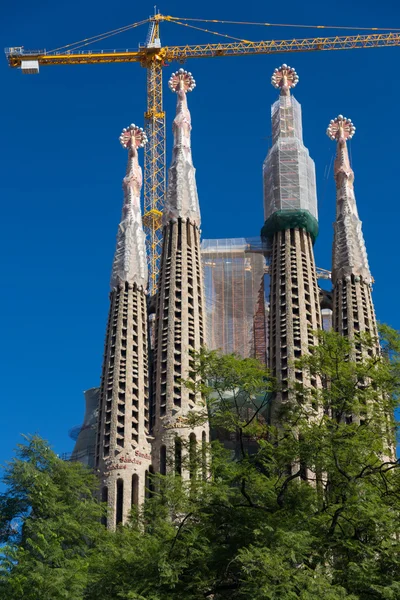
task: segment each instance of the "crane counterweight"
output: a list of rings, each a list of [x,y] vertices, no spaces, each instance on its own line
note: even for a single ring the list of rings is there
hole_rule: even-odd
[[[21,61],[21,71],[25,74],[38,74],[39,72],[39,61],[35,60],[25,60]]]

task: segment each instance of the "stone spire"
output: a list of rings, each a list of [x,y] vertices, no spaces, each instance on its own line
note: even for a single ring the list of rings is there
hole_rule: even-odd
[[[371,294],[372,278],[370,272],[361,224],[358,214],[354,191],[354,174],[350,164],[346,142],[354,136],[355,128],[351,120],[340,115],[330,122],[327,131],[329,138],[337,142],[337,148],[334,169],[334,174],[336,185],[336,220],[334,224],[334,238],[332,256],[333,308],[333,326],[335,330],[345,336],[353,338],[359,333],[363,332],[371,334],[376,341],[375,349],[367,351],[371,353],[379,353],[379,346],[375,313]],[[361,347],[357,347],[355,358],[361,357]]]
[[[138,149],[146,144],[147,138],[142,129],[132,124],[127,128],[123,129],[120,139],[121,145],[128,150],[128,161],[126,175],[123,180],[124,200],[121,221],[118,229],[116,250],[113,263],[111,281],[111,288],[116,288],[121,283],[134,283],[140,288],[147,290],[148,273],[145,244],[145,235],[143,230],[140,203],[140,194],[142,186],[142,170],[138,162]]]
[[[195,169],[193,165],[191,149],[191,117],[187,103],[187,92],[192,92],[196,84],[190,72],[181,69],[172,75],[169,81],[169,86],[172,91],[176,92],[177,98],[176,116],[173,123],[173,130],[174,140],[172,160],[168,175],[168,183],[163,221],[165,225],[171,220],[180,218],[188,221],[200,227],[200,214],[197,190],[195,178]]]
[[[155,470],[163,474],[171,470],[185,478],[195,477],[196,465],[187,459],[205,451],[205,445],[209,437],[209,425],[202,419],[195,425],[187,418],[189,414],[204,412],[201,395],[188,389],[183,382],[190,378],[193,365],[192,353],[200,350],[205,342],[205,311],[203,277],[200,248],[200,215],[190,143],[190,115],[187,105],[186,94],[196,86],[192,75],[181,69],[172,75],[169,84],[172,91],[177,93],[177,113],[173,124],[174,142],[172,162],[169,172],[167,197],[163,225],[163,242],[156,305],[152,415],[153,453],[152,457]]]
[[[264,162],[263,170],[265,223],[261,235],[267,240],[271,248],[269,329],[269,366],[272,373],[277,379],[280,389],[272,401],[270,418],[273,423],[280,423],[280,405],[291,397],[296,381],[319,387],[319,381],[313,377],[309,380],[308,374],[297,367],[296,360],[307,354],[316,341],[314,331],[321,328],[321,317],[313,245],[318,232],[316,187],[314,163],[303,143],[301,107],[289,91],[298,83],[297,71],[284,64],[273,72],[272,85],[280,90],[279,98],[272,106],[272,145]]]
[[[132,125],[123,131],[120,138],[121,145],[128,150],[128,166],[123,183],[124,197],[122,217],[117,236],[117,245],[112,272],[109,315],[107,327],[101,382],[95,464],[100,478],[102,500],[108,504],[107,526],[112,530],[120,523],[126,523],[133,504],[138,505],[144,501],[145,489],[149,487],[149,474],[151,470],[151,447],[149,437],[149,392],[148,369],[147,304],[146,298],[147,272],[144,235],[141,222],[140,197],[142,175],[138,160],[138,148],[145,144],[146,137],[142,129]]]
[[[333,285],[337,280],[349,275],[361,277],[370,285],[371,278],[361,224],[358,214],[354,191],[354,173],[350,165],[347,144],[347,140],[352,138],[356,129],[351,120],[339,115],[328,125],[327,134],[331,140],[337,141],[336,156],[334,166],[334,174],[336,185],[336,221],[334,225],[334,234],[332,275]]]

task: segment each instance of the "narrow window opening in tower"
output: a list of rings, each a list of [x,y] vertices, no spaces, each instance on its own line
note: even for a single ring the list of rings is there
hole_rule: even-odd
[[[180,438],[176,437],[175,440],[175,457],[174,455],[175,461],[175,472],[177,475],[181,475],[182,471],[182,442]]]
[[[206,433],[204,430],[202,433],[202,474],[203,480],[206,480],[207,474],[207,438]]]
[[[189,437],[189,473],[190,479],[196,479],[197,463],[197,442],[195,433],[191,433]]]
[[[180,217],[178,220],[178,234],[177,245],[177,249],[179,252],[182,248],[182,220]]]
[[[145,470],[145,499],[149,499],[153,496],[154,492],[154,469],[152,465],[150,465],[149,470]]]
[[[123,481],[122,479],[118,479],[116,485],[116,525],[122,523],[123,517],[123,491],[124,493],[123,486]]]
[[[137,474],[133,474],[132,479],[131,500],[131,505],[134,506],[138,506],[139,502],[139,478]]]
[[[300,465],[300,477],[303,481],[307,481],[308,479],[308,472],[306,464],[303,462],[301,462]]]
[[[166,474],[166,446],[164,445],[162,445],[160,449],[160,474],[165,476]]]
[[[155,489],[154,470],[154,469],[153,465],[150,465],[149,468],[149,479],[148,484],[149,494],[149,498],[150,498],[154,495]]]
[[[102,502],[106,504],[106,506],[108,503],[108,487],[106,486],[104,486],[102,490]],[[107,515],[103,515],[101,522],[106,528],[107,526]],[[105,507],[108,511],[108,506]]]
[[[172,230],[167,227],[164,227],[163,231],[163,235],[168,237],[168,252],[167,256],[171,256],[172,250]]]

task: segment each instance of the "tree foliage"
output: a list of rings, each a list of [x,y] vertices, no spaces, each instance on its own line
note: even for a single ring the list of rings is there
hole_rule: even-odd
[[[16,458],[5,468],[4,482],[8,487],[7,492],[0,497],[0,538],[3,543],[0,570],[0,597],[12,600],[57,600],[62,599],[77,600],[82,598],[87,582],[87,576],[90,562],[96,543],[104,533],[100,521],[102,508],[93,496],[97,483],[95,476],[80,464],[67,463],[56,456],[45,442],[36,436],[26,438],[26,443],[18,446]]]
[[[271,427],[265,418],[274,387],[263,366],[255,361],[203,351],[194,357],[194,383],[207,399],[212,425],[237,441],[235,448],[225,449],[218,440],[210,443],[206,478],[199,455],[198,476],[186,482],[175,476],[155,476],[150,497],[141,511],[133,511],[131,522],[114,533],[106,532],[97,521],[100,506],[89,498],[92,481],[85,470],[49,457],[49,448],[39,441],[34,451],[31,440],[21,456],[7,469],[9,492],[2,498],[2,529],[9,546],[5,553],[1,582],[9,598],[67,598],[87,600],[121,599],[126,600],[312,600],[394,600],[400,597],[400,474],[391,450],[394,422],[388,417],[396,406],[400,381],[398,373],[399,339],[392,330],[382,329],[384,353],[380,358],[370,351],[374,341],[365,337],[356,341],[357,346],[333,333],[322,333],[314,352],[299,364],[309,377],[322,382],[317,391],[299,382],[284,407],[284,418],[280,427]],[[347,360],[361,345],[363,358],[358,363]],[[36,588],[35,571],[41,575],[39,593],[28,593]],[[19,594],[15,591],[24,580],[28,595]],[[84,518],[78,516],[83,497],[87,506]],[[22,521],[16,534],[10,527],[17,517]],[[77,479],[88,482],[83,490],[78,491]],[[44,586],[65,590],[51,595]],[[69,595],[65,591],[71,579],[75,591]],[[243,442],[244,438],[255,440],[253,446]]]

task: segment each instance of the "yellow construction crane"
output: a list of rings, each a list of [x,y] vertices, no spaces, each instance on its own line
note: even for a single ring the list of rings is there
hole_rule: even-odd
[[[337,29],[375,31],[380,33],[374,33],[286,40],[268,40],[255,42],[237,38],[199,27],[200,22],[231,24],[239,24],[238,22],[181,18],[162,15],[158,13],[148,19],[50,51],[41,50],[29,51],[21,47],[7,48],[6,53],[10,67],[19,68],[25,73],[39,73],[39,66],[117,63],[136,62],[147,69],[147,109],[145,113],[146,132],[149,142],[145,147],[144,180],[144,210],[143,219],[147,238],[149,261],[149,294],[155,294],[161,254],[162,234],[162,216],[166,186],[165,133],[165,114],[163,107],[162,68],[174,60],[182,64],[188,59],[263,54],[276,54],[292,52],[303,52],[396,46],[400,45],[400,30],[389,30],[374,28],[333,27]],[[160,39],[160,24],[163,20],[233,40],[227,43],[215,43],[162,47]],[[145,45],[134,51],[100,50],[82,50],[82,48],[117,34],[122,33],[145,23],[150,25]],[[313,26],[296,25],[272,24],[278,27],[302,27],[309,28]],[[246,25],[273,26],[269,23],[253,23],[239,23]],[[314,26],[320,29],[327,26]]]

